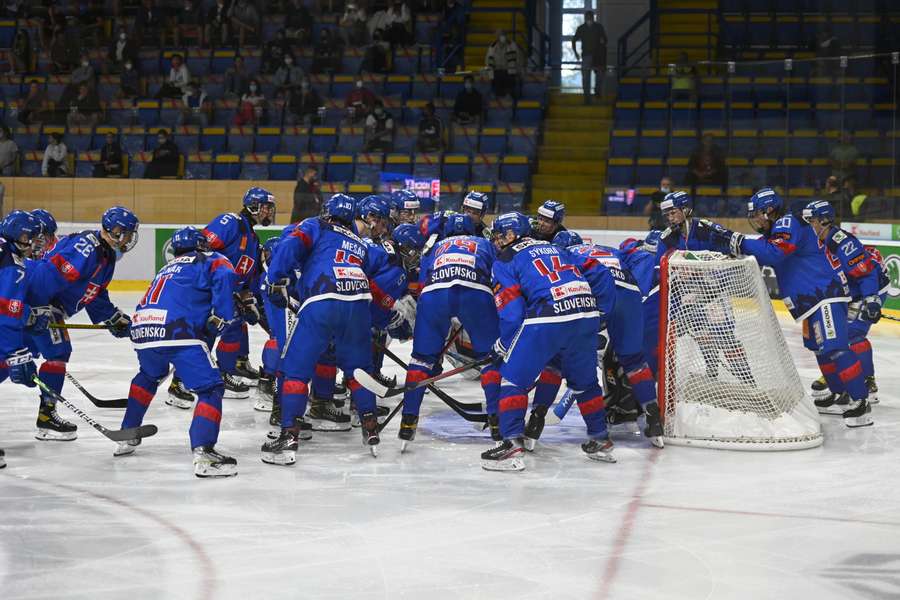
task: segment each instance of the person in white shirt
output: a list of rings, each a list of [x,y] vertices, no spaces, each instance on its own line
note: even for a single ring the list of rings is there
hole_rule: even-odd
[[[191,80],[191,76],[187,67],[184,63],[182,55],[178,54],[173,54],[171,61],[171,66],[168,77],[157,94],[157,99],[170,98],[179,98],[186,94]]]
[[[44,153],[41,172],[44,177],[63,177],[68,175],[66,162],[67,154],[67,147],[62,141],[62,134],[54,132],[50,135],[50,140],[46,148]]]

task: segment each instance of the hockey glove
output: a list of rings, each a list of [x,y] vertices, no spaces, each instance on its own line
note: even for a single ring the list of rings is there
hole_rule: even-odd
[[[30,312],[25,324],[26,329],[33,334],[44,334],[49,328],[50,323],[54,318],[54,310],[49,306],[37,306],[30,308]]]
[[[266,290],[269,300],[274,306],[280,309],[285,309],[288,305],[288,292],[289,278],[282,278],[273,283],[267,283]]]
[[[491,352],[491,357],[494,363],[500,363],[504,362],[507,356],[508,352],[507,348],[503,344],[499,338],[493,345]]]
[[[415,322],[416,316],[417,304],[415,300],[411,295],[407,294],[394,302],[393,310],[400,314],[404,320],[412,326]]]
[[[239,313],[248,324],[255,325],[259,323],[260,319],[260,313],[255,296],[246,292],[244,293],[235,293],[235,300]]]
[[[6,362],[8,366],[10,379],[14,383],[24,385],[28,387],[35,387],[34,378],[36,374],[36,367],[31,352],[26,348],[21,348],[7,357]]]
[[[868,296],[863,301],[860,311],[860,320],[871,323],[876,323],[882,318],[882,305],[881,298],[877,296]]]
[[[390,314],[392,315],[387,331],[391,338],[401,341],[411,339],[413,330],[410,322],[405,318],[403,314],[398,311],[394,311]]]
[[[862,300],[858,300],[848,303],[848,322],[856,321],[859,317],[862,304]]]
[[[206,321],[206,330],[209,335],[213,337],[218,337],[226,327],[227,323],[224,319],[214,314],[211,314]]]
[[[730,254],[735,257],[739,257],[743,255],[741,246],[745,237],[742,233],[733,232],[729,241],[729,246]]]
[[[103,325],[109,328],[110,333],[115,337],[120,338],[129,337],[131,322],[131,318],[120,310],[118,310],[110,318],[103,322]]]

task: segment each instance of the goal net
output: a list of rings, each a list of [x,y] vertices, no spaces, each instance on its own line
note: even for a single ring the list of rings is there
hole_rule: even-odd
[[[781,331],[756,260],[752,257],[735,259],[716,252],[700,251],[677,251],[664,258],[660,266],[660,350],[659,395],[664,421],[664,434],[666,443],[738,450],[788,450],[816,447],[823,439],[817,411],[805,392]]]

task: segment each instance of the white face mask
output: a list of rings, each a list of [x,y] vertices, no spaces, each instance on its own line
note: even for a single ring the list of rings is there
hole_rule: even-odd
[[[363,82],[361,81],[357,81],[356,83],[356,87],[358,88],[362,88],[363,86]]]
[[[132,68],[132,64],[130,63],[126,63],[125,65],[125,69],[127,70],[131,70]]]
[[[293,61],[291,58],[286,58],[285,60],[285,64],[289,66],[292,65]]]
[[[121,32],[119,38],[124,41],[125,40],[127,36],[125,32]]]
[[[670,186],[661,186],[660,190],[664,193],[669,193],[670,191]]]
[[[87,61],[82,61],[81,64],[82,67],[87,67],[89,66],[89,62]]]
[[[258,88],[257,87],[256,85],[250,85],[249,88],[251,92],[256,92]]]

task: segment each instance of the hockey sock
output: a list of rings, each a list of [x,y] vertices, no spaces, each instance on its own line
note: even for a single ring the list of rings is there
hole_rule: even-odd
[[[481,372],[481,384],[485,397],[487,414],[497,414],[500,390],[501,375],[495,364],[491,364],[484,367]]]
[[[222,401],[225,386],[221,384],[209,389],[198,392],[198,398],[189,432],[191,448],[196,448],[202,446],[213,446],[217,442],[221,419]]]
[[[549,368],[545,368],[540,374],[535,387],[535,392],[533,402],[534,406],[551,406],[555,400],[560,388],[562,380],[561,374],[555,369]]]
[[[292,427],[296,418],[305,414],[308,402],[308,394],[309,388],[307,382],[289,377],[285,377],[281,391],[282,410],[281,417],[281,426],[284,428]]]
[[[500,431],[503,438],[508,439],[524,436],[525,416],[528,405],[528,397],[524,389],[502,379],[500,388],[499,411]]]
[[[268,373],[274,373],[277,369],[278,364],[280,357],[280,352],[278,346],[277,341],[274,337],[270,337],[264,345],[262,353],[262,362],[264,371]]]
[[[864,338],[860,341],[851,342],[850,349],[857,357],[861,364],[864,378],[874,376],[874,368],[872,347],[871,344],[867,338]]]
[[[408,368],[405,381],[406,385],[415,384],[428,378],[431,376],[432,365],[419,362],[415,357],[410,362]],[[402,412],[403,415],[409,415],[418,416],[425,391],[425,386],[415,390],[409,391],[404,393],[404,400]]]
[[[586,390],[575,393],[575,398],[582,416],[587,428],[588,436],[592,438],[599,438],[606,437],[607,433],[605,404],[602,389],[596,384]]]
[[[239,341],[240,342],[238,357],[245,358],[249,356],[249,330],[248,326],[246,322],[242,322],[241,327]]]
[[[233,373],[236,369],[237,358],[240,347],[240,341],[236,340],[227,340],[224,333],[216,348],[216,355],[218,367],[222,373]]]
[[[833,357],[833,361],[836,366],[837,375],[843,387],[849,394],[853,400],[867,399],[868,391],[864,378],[862,365],[853,352],[842,350]]]
[[[631,387],[634,398],[643,406],[657,401],[655,382],[652,373],[646,363],[641,363],[638,368],[630,370],[626,367],[626,376]]]
[[[8,378],[9,374],[9,370],[6,361],[0,361],[0,382],[4,381]]]
[[[315,365],[314,374],[312,380],[312,386],[313,394],[316,400],[333,400],[334,396],[337,369],[334,364],[326,364],[320,362]]]
[[[39,369],[39,376],[42,381],[58,394],[61,392],[66,371],[66,362],[59,360],[48,360],[43,363]],[[41,392],[41,404],[54,404],[55,400]]]
[[[369,390],[360,385],[354,378],[350,377],[347,382],[347,386],[351,394],[351,398],[356,406],[357,413],[360,415],[367,413],[374,413],[376,409],[376,402],[374,394]]]
[[[140,426],[145,414],[156,393],[158,385],[158,381],[150,377],[140,370],[137,375],[133,378],[130,386],[127,407],[122,423],[122,428],[128,428]]]
[[[835,394],[839,394],[843,392],[844,388],[837,374],[836,364],[825,355],[816,354],[816,358],[820,368],[820,370],[825,379],[830,391]]]

